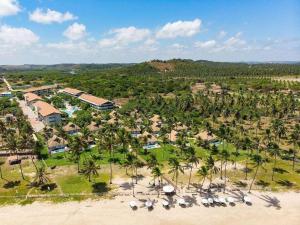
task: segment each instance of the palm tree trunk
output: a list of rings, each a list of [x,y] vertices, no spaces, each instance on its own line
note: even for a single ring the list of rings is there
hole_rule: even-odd
[[[296,154],[296,146],[294,142],[294,146],[293,157],[293,165],[292,163],[293,172],[295,170],[295,166]]]
[[[220,174],[220,178],[222,181],[223,177],[223,161],[221,159],[221,163]]]
[[[191,179],[192,171],[193,167],[191,166],[189,177],[188,186],[187,190],[188,188],[189,190]]]
[[[132,165],[132,177],[131,175],[132,179],[132,192],[133,190],[132,194],[133,192],[133,197],[135,197],[134,184],[134,180],[133,175],[134,177],[133,173],[134,175],[134,169]]]
[[[224,185],[224,189],[223,193],[225,193],[226,189],[227,179],[227,161],[225,161],[225,166],[224,170],[225,168],[224,173],[225,182]]]
[[[275,171],[277,158],[275,154],[274,161],[274,163],[272,173],[272,181],[274,181],[274,173]]]
[[[200,189],[201,189],[202,191],[203,187],[206,177],[204,177],[202,182],[201,185]]]
[[[23,180],[25,180],[24,174],[23,173],[23,169],[21,163],[21,161],[19,165],[21,174]]]
[[[255,172],[253,179],[250,185],[248,193],[251,193],[252,186],[256,178],[258,172],[259,166],[260,165],[258,165]]]
[[[0,178],[3,179],[2,168],[0,165]]]

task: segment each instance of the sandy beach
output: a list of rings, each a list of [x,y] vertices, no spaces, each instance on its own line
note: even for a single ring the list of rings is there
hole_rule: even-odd
[[[176,225],[223,224],[229,224],[236,225],[240,224],[247,225],[262,224],[266,225],[270,224],[283,225],[300,225],[300,194],[292,192],[288,193],[256,193],[250,195],[254,204],[250,206],[238,201],[235,206],[222,206],[206,207],[202,205],[200,196],[193,196],[194,200],[190,207],[182,208],[176,203],[169,209],[162,208],[161,201],[164,196],[159,199],[152,197],[156,202],[152,211],[150,211],[144,206],[144,202],[149,197],[137,195],[135,199],[139,205],[138,209],[134,211],[128,206],[128,202],[135,198],[128,196],[120,196],[110,200],[106,200],[75,202],[71,202],[55,204],[36,202],[30,205],[23,206],[15,205],[1,207],[0,213],[1,225],[81,225],[85,224],[94,225],[118,225],[122,224],[127,225],[137,224],[152,225]],[[174,200],[179,199],[175,195]]]

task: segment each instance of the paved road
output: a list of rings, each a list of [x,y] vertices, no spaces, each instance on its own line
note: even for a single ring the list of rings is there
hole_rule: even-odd
[[[9,91],[13,91],[12,87],[11,86],[7,80],[3,77],[4,78],[2,78],[5,83],[6,84]]]
[[[37,115],[30,107],[25,104],[25,101],[21,100],[20,100],[18,101],[23,112],[23,114],[27,116],[30,123],[34,131],[37,132],[41,131],[45,126],[44,123],[36,119],[39,117]]]

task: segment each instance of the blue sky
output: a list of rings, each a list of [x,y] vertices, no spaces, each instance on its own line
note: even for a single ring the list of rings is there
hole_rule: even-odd
[[[14,64],[93,63],[124,62],[137,62],[154,59],[184,58],[201,59],[220,61],[273,61],[300,60],[300,1],[294,0],[246,0],[242,1],[234,0],[209,0],[205,1],[185,0],[134,0],[128,1],[112,0],[0,0],[0,64]]]

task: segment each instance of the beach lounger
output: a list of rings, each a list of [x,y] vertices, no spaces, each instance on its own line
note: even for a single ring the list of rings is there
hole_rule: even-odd
[[[235,200],[231,197],[227,197],[226,199],[229,204],[234,204],[235,202]]]
[[[214,203],[219,204],[220,202],[219,198],[218,197],[214,197],[213,199]]]
[[[130,200],[129,205],[132,209],[137,208],[137,203],[135,201],[131,201]]]

